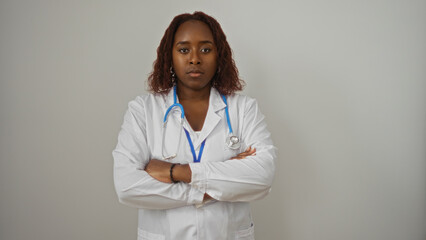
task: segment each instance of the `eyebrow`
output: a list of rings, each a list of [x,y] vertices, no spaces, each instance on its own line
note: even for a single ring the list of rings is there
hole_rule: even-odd
[[[188,44],[191,42],[187,41],[180,41],[176,43],[176,47],[178,45],[184,44]],[[201,45],[202,44],[208,43],[213,44],[213,42],[208,40],[203,40],[205,41],[200,41]]]

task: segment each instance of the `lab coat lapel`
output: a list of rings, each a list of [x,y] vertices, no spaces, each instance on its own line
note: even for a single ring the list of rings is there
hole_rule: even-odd
[[[209,101],[209,106],[207,114],[204,123],[200,136],[196,142],[194,142],[194,148],[197,149],[201,144],[210,134],[218,124],[221,120],[222,118],[218,113],[218,112],[226,107],[226,106],[222,99],[220,94],[215,88],[211,88],[210,96]]]

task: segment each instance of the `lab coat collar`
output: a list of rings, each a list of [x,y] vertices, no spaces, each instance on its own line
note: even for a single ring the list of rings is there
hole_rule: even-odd
[[[209,110],[212,106],[215,112],[220,110],[226,107],[226,104],[224,103],[220,93],[219,92],[216,88],[212,87],[210,92],[209,103]],[[170,88],[170,89],[166,96],[166,108],[167,108],[173,104],[174,104],[174,99],[173,88]],[[179,103],[179,98],[177,98],[177,102]]]
[[[209,101],[209,110],[212,109],[215,113],[220,110],[224,109],[226,106],[226,105],[223,100],[221,95],[217,89],[213,87],[211,89]]]
[[[222,118],[218,113],[219,111],[224,109],[226,106],[218,90],[212,87],[210,92],[209,101],[209,106],[207,114],[201,132],[200,136],[193,144],[195,149],[198,149],[201,144],[208,136],[218,124]],[[173,88],[171,88],[166,97],[166,109],[174,103],[174,99]],[[185,117],[184,127],[190,134],[192,139],[194,139],[194,132]],[[176,106],[171,113],[173,117],[180,121],[181,113]],[[179,100],[177,97],[177,101],[179,104]],[[221,115],[224,116],[224,114]]]

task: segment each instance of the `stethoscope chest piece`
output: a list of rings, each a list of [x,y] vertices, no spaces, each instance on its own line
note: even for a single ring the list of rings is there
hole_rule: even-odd
[[[239,148],[240,148],[240,141],[238,137],[234,135],[230,135],[226,140],[226,144],[228,148],[235,150]]]

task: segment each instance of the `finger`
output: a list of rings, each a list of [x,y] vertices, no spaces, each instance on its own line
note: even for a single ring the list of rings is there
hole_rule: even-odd
[[[250,153],[244,152],[245,153],[241,153],[236,156],[238,157],[243,157],[251,155]]]
[[[257,149],[253,148],[248,152],[247,153],[247,154],[252,155],[257,151],[255,150]]]
[[[240,154],[236,156],[231,159],[242,159],[248,156],[250,156],[250,154]]]
[[[239,158],[241,158],[239,159],[244,158],[248,156],[251,156],[256,155],[256,151],[254,150],[253,150],[249,152],[244,152],[239,154],[236,156],[234,157]]]
[[[232,159],[242,159],[246,156],[238,155],[231,158]]]
[[[248,147],[245,152],[255,152],[256,150],[256,148],[252,148],[250,145],[249,149]]]
[[[239,155],[247,155],[251,154],[252,150],[247,150],[245,151],[238,154]]]
[[[256,149],[251,147],[250,145],[244,152],[242,152],[235,156],[230,159],[242,159],[248,156],[251,156],[256,155]]]
[[[239,154],[246,156],[253,155],[256,151],[256,149],[254,148],[252,149],[249,151],[247,151]]]

